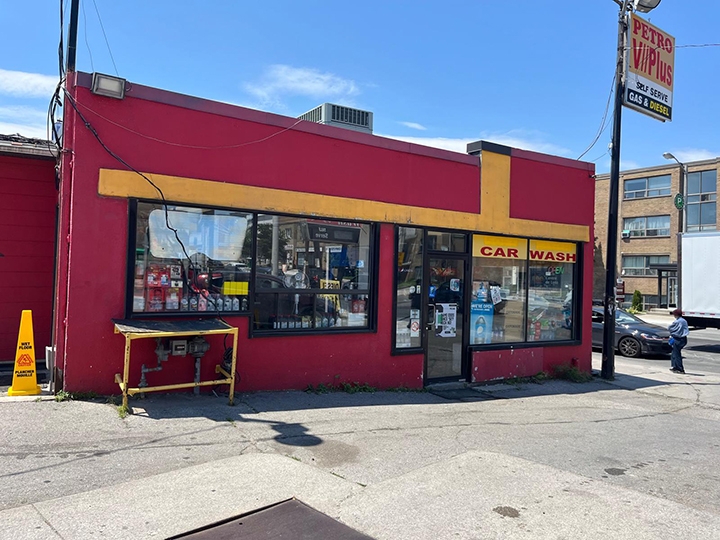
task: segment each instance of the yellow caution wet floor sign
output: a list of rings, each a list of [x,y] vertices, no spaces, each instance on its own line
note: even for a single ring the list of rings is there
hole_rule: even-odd
[[[37,377],[34,346],[34,340],[32,320],[32,311],[23,309],[22,313],[14,368],[13,377],[13,384],[8,390],[8,396],[19,396],[36,395],[41,393],[41,389],[37,383]]]

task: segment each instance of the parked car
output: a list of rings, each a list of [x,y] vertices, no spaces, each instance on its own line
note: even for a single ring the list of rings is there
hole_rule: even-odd
[[[625,357],[637,357],[643,354],[671,354],[671,347],[668,342],[670,334],[665,328],[645,322],[625,311],[620,309],[616,309],[615,317],[616,321],[615,332],[615,348]],[[592,347],[602,348],[603,341],[604,317],[604,308],[592,307]]]

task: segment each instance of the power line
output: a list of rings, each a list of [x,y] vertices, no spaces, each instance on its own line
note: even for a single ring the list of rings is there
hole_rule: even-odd
[[[87,34],[87,24],[86,13],[84,7],[84,3],[81,3],[83,13],[84,27],[84,37],[87,49],[89,54],[91,66],[91,69],[94,73],[94,66],[92,54],[88,41]]]
[[[109,53],[115,70],[116,75],[119,77],[119,73],[109,44],[102,20],[95,0],[93,0],[93,3],[100,25],[106,44]]]
[[[605,109],[598,131],[594,139],[584,152],[581,153],[577,160],[579,160],[592,149],[599,139],[602,134],[610,123],[606,123],[610,103],[614,92],[615,80],[615,76],[613,76],[610,93],[609,93]]]
[[[160,143],[176,147],[201,150],[216,150],[233,149],[263,142],[290,130],[305,120],[299,119],[291,125],[267,136],[260,139],[234,144],[213,146],[190,145],[181,143],[177,143],[150,136],[134,130],[119,123],[109,119],[95,111],[86,105],[78,102],[77,105],[90,112],[96,116],[113,125],[140,137]]]

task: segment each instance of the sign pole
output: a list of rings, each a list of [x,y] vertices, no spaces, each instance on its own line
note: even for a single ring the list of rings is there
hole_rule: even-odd
[[[611,164],[608,219],[608,229],[606,263],[606,282],[604,302],[604,318],[601,375],[603,379],[610,380],[614,379],[615,327],[615,298],[617,251],[618,213],[621,123],[624,88],[624,74],[627,26],[627,15],[628,1],[624,0],[620,8],[618,24],[618,39],[613,127],[611,149]]]

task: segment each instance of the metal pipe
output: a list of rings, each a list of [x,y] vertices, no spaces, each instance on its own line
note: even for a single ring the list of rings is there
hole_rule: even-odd
[[[687,173],[685,164],[680,163],[679,191],[683,198],[682,208],[679,209],[678,216],[677,251],[676,294],[677,299],[676,308],[682,310],[682,240],[685,226],[684,217],[684,207],[686,203],[685,188],[685,182]]]

